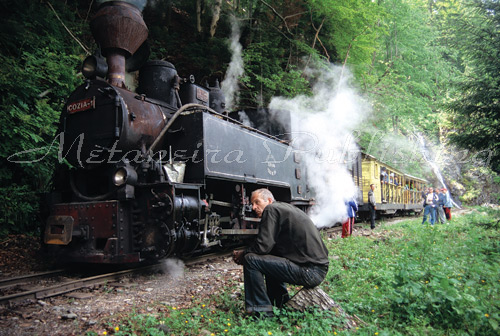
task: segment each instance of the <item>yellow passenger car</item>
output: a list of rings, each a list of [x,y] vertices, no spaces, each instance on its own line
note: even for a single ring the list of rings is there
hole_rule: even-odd
[[[375,184],[375,195],[377,214],[393,215],[399,212],[401,214],[420,213],[423,208],[422,192],[428,182],[424,179],[409,175],[380,161],[371,155],[362,153],[362,201],[360,205],[360,212],[368,211],[368,194],[371,184]]]

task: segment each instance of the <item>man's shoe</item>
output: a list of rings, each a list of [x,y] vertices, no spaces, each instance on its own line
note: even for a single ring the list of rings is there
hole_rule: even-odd
[[[272,318],[275,316],[273,311],[255,311],[253,312],[247,313],[247,317],[248,316],[253,319],[263,319]]]

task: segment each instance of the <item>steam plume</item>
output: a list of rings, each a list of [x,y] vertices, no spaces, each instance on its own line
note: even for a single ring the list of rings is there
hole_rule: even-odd
[[[231,17],[232,29],[230,47],[232,54],[232,58],[226,73],[225,78],[221,84],[221,89],[225,95],[226,99],[226,109],[229,111],[233,110],[238,101],[238,79],[242,76],[244,72],[242,54],[242,47],[239,42],[240,34],[240,27],[238,22],[234,16]]]
[[[168,274],[174,279],[177,279],[181,277],[184,273],[184,264],[181,260],[169,258],[163,261],[162,269],[163,273]]]
[[[317,227],[327,227],[343,220],[346,216],[345,201],[357,196],[358,191],[345,165],[352,163],[359,153],[353,133],[355,128],[369,111],[368,105],[354,89],[347,84],[351,76],[345,69],[343,75],[340,67],[328,65],[326,69],[308,69],[305,74],[316,79],[312,97],[299,96],[292,99],[278,98],[273,98],[270,105],[270,109],[284,109],[292,112],[292,144],[300,151],[304,153],[309,184],[315,190],[317,203],[312,209],[310,214]]]

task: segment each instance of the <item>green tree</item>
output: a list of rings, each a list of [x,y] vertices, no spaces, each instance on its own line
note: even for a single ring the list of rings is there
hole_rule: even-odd
[[[371,94],[375,102],[374,106],[376,118],[381,128],[392,130],[396,133],[408,134],[416,129],[426,130],[437,133],[437,125],[439,108],[446,89],[443,84],[448,80],[447,71],[447,65],[442,60],[442,52],[441,47],[438,43],[438,32],[432,23],[430,14],[425,1],[385,0],[379,3],[384,7],[387,15],[381,23],[384,29],[383,44],[373,56],[373,61],[368,73],[373,75],[367,78],[366,88]]]
[[[38,208],[38,192],[47,191],[55,158],[53,153],[38,162],[31,162],[36,156],[15,154],[50,145],[55,137],[57,120],[65,99],[79,80],[75,70],[81,59],[81,50],[79,45],[71,38],[59,19],[66,21],[73,30],[79,32],[79,27],[73,11],[77,3],[65,4],[57,3],[55,7],[49,7],[48,3],[27,1],[3,1],[0,6],[1,15],[0,26],[0,61],[3,65],[0,71],[0,125],[0,155],[2,162],[0,169],[0,220],[4,225],[3,230],[23,231],[33,229],[37,223],[35,218]],[[14,161],[29,161],[21,164]]]
[[[492,170],[500,172],[500,67],[500,3],[495,0],[464,0],[462,14],[449,18],[456,29],[450,39],[453,46],[461,52],[463,64],[463,76],[456,86],[461,93],[452,99],[449,105],[452,112],[451,121],[455,127],[449,136],[453,141],[464,148],[488,152],[485,157],[490,156]]]

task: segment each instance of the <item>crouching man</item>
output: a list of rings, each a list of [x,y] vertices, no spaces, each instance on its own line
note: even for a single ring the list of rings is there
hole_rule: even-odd
[[[311,219],[301,210],[290,204],[275,201],[273,194],[268,189],[258,189],[252,193],[251,200],[253,210],[261,219],[259,232],[253,244],[243,251],[233,251],[233,258],[236,263],[244,266],[245,308],[247,313],[272,316],[273,305],[279,308],[289,300],[286,283],[300,285],[309,288],[319,285],[324,279],[328,270],[328,251]]]

